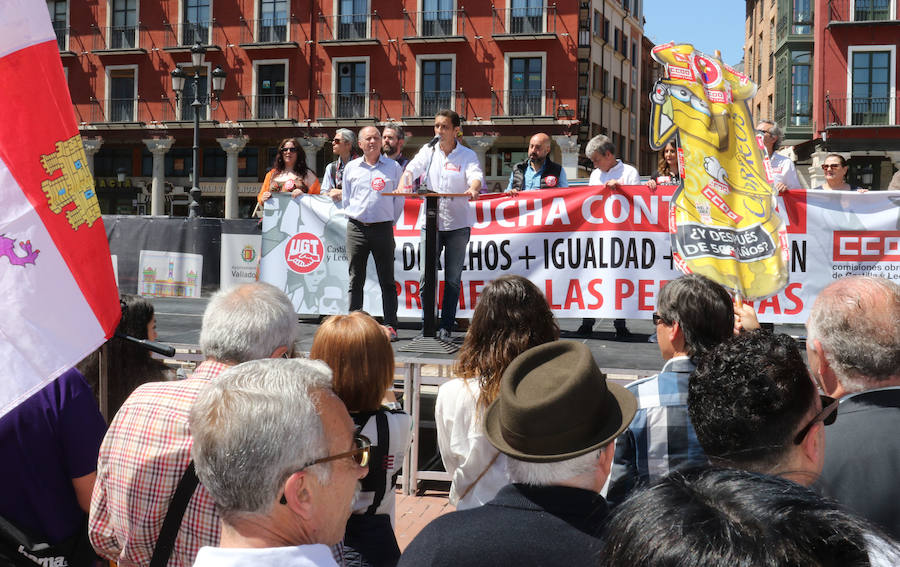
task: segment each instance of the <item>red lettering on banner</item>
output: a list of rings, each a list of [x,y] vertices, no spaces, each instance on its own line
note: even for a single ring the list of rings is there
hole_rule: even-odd
[[[420,294],[420,284],[418,280],[410,281],[408,280],[404,282],[405,286],[405,305],[407,309],[413,309],[422,310],[422,304]]]
[[[602,284],[602,279],[598,278],[591,280],[588,284],[588,293],[596,299],[596,303],[590,304],[586,307],[589,309],[597,309],[603,306],[603,299],[602,294],[599,288]]]
[[[788,285],[783,292],[784,296],[793,303],[793,307],[788,308],[786,307],[783,312],[786,315],[795,315],[800,313],[803,309],[803,302],[801,298],[797,296],[795,292],[800,290],[802,287],[802,283],[796,282]]]
[[[654,283],[652,280],[639,280],[638,287],[638,309],[642,311],[654,311],[654,305],[646,301],[650,299],[655,295],[654,292],[648,290],[649,286]]]
[[[551,309],[562,309],[562,304],[553,304],[553,284],[552,280],[545,280],[545,296]]]
[[[900,261],[900,231],[835,231],[833,235],[833,259],[843,261],[873,262],[888,261]]]
[[[577,308],[582,309],[585,307],[579,280],[570,280],[563,309],[571,309],[574,304]]]
[[[623,307],[623,299],[633,296],[635,287],[633,281],[622,279],[617,279],[615,283],[615,308],[620,311]]]
[[[476,305],[481,293],[481,288],[485,287],[485,282],[482,280],[471,280],[469,283],[469,296],[471,300],[471,308],[474,309]]]
[[[777,315],[781,314],[781,310],[779,300],[777,295],[768,298],[761,301],[757,310],[758,314],[764,314],[768,309],[772,309],[772,313]]]
[[[736,222],[740,222],[743,217],[734,212],[714,189],[710,185],[706,185],[702,191],[703,195],[724,214],[729,218]]]

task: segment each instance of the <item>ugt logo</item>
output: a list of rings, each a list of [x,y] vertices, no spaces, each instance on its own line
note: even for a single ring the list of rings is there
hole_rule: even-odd
[[[285,260],[289,268],[293,271],[300,274],[306,274],[316,269],[321,263],[323,256],[323,245],[320,239],[316,236],[310,233],[299,233],[291,238],[288,242],[285,248]]]

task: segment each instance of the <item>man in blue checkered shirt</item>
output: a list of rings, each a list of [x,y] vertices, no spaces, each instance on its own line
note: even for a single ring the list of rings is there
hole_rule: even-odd
[[[630,384],[627,388],[638,398],[638,410],[628,429],[617,439],[607,498],[611,504],[620,503],[637,486],[654,482],[680,466],[707,463],[688,414],[687,404],[689,376],[695,368],[695,358],[733,335],[734,329],[734,308],[730,296],[722,286],[703,276],[690,274],[671,281],[661,290],[653,317],[661,353],[666,362],[659,374]]]

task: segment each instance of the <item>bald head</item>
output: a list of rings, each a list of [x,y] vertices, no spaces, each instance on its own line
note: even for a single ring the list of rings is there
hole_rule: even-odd
[[[551,141],[549,136],[544,133],[537,133],[530,140],[528,152],[529,158],[534,164],[542,164],[550,152],[551,146]]]
[[[844,390],[849,393],[900,384],[900,293],[900,286],[885,278],[865,276],[847,276],[827,286],[815,300],[807,323],[808,349],[821,345],[822,352],[815,355],[824,356]]]

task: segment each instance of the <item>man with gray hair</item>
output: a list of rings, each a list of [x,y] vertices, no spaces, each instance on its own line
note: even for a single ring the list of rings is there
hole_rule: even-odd
[[[321,361],[272,359],[247,362],[228,369],[215,381],[209,382],[200,392],[190,411],[189,423],[194,442],[191,452],[199,479],[210,494],[221,519],[222,534],[217,546],[202,546],[193,565],[197,567],[228,565],[282,565],[337,566],[329,547],[341,541],[360,479],[366,476],[370,441],[355,432],[355,426],[343,403],[331,390],[332,371]]]
[[[624,163],[616,157],[616,145],[606,136],[601,134],[594,137],[586,143],[585,156],[590,159],[595,168],[591,173],[589,180],[589,185],[594,186],[603,185],[614,190],[623,185],[640,185],[640,177],[636,169],[632,166]],[[624,319],[614,319],[614,326],[617,338],[628,338],[631,334]],[[576,333],[581,336],[590,336],[595,322],[595,318],[584,318]]]
[[[807,350],[810,370],[826,394],[839,399],[839,419],[826,430],[826,454],[821,480],[821,491],[857,514],[878,524],[895,538],[900,538],[900,486],[895,478],[900,466],[900,373],[900,285],[884,278],[867,276],[847,276],[832,283],[823,290],[813,304],[807,324]]]
[[[343,181],[343,173],[345,167],[353,157],[357,141],[355,133],[347,128],[336,129],[332,142],[332,152],[337,158],[326,166],[321,186],[321,193],[330,197],[336,201],[340,201],[342,197]]]
[[[614,438],[626,428],[636,412],[636,398],[623,387],[607,381],[586,345],[571,341],[555,341],[529,349],[513,360],[501,378],[500,393],[484,415],[485,431],[491,443],[507,457],[508,474],[513,483],[502,488],[494,499],[480,507],[455,512],[436,518],[415,537],[401,557],[399,566],[514,565],[588,565],[596,563],[602,545],[601,534],[608,507],[600,492],[610,471]]]
[[[183,478],[196,478],[188,474],[192,439],[188,423],[188,414],[200,390],[232,365],[261,358],[278,358],[291,354],[297,331],[297,317],[288,296],[270,284],[252,283],[217,292],[210,300],[203,316],[200,345],[206,358],[188,379],[175,382],[155,382],[142,385],[124,403],[111,424],[100,449],[95,486],[91,503],[89,537],[97,552],[123,566],[145,566],[150,564],[173,495]],[[203,486],[199,486],[188,503],[171,551],[169,567],[188,567],[192,564],[201,545],[217,545],[220,535],[218,518],[209,495]]]
[[[778,193],[791,189],[803,188],[796,171],[793,161],[787,157],[776,152],[780,145],[783,135],[782,131],[774,121],[768,120],[761,120],[756,127],[756,134],[761,136],[769,158],[773,179],[773,185]]]

